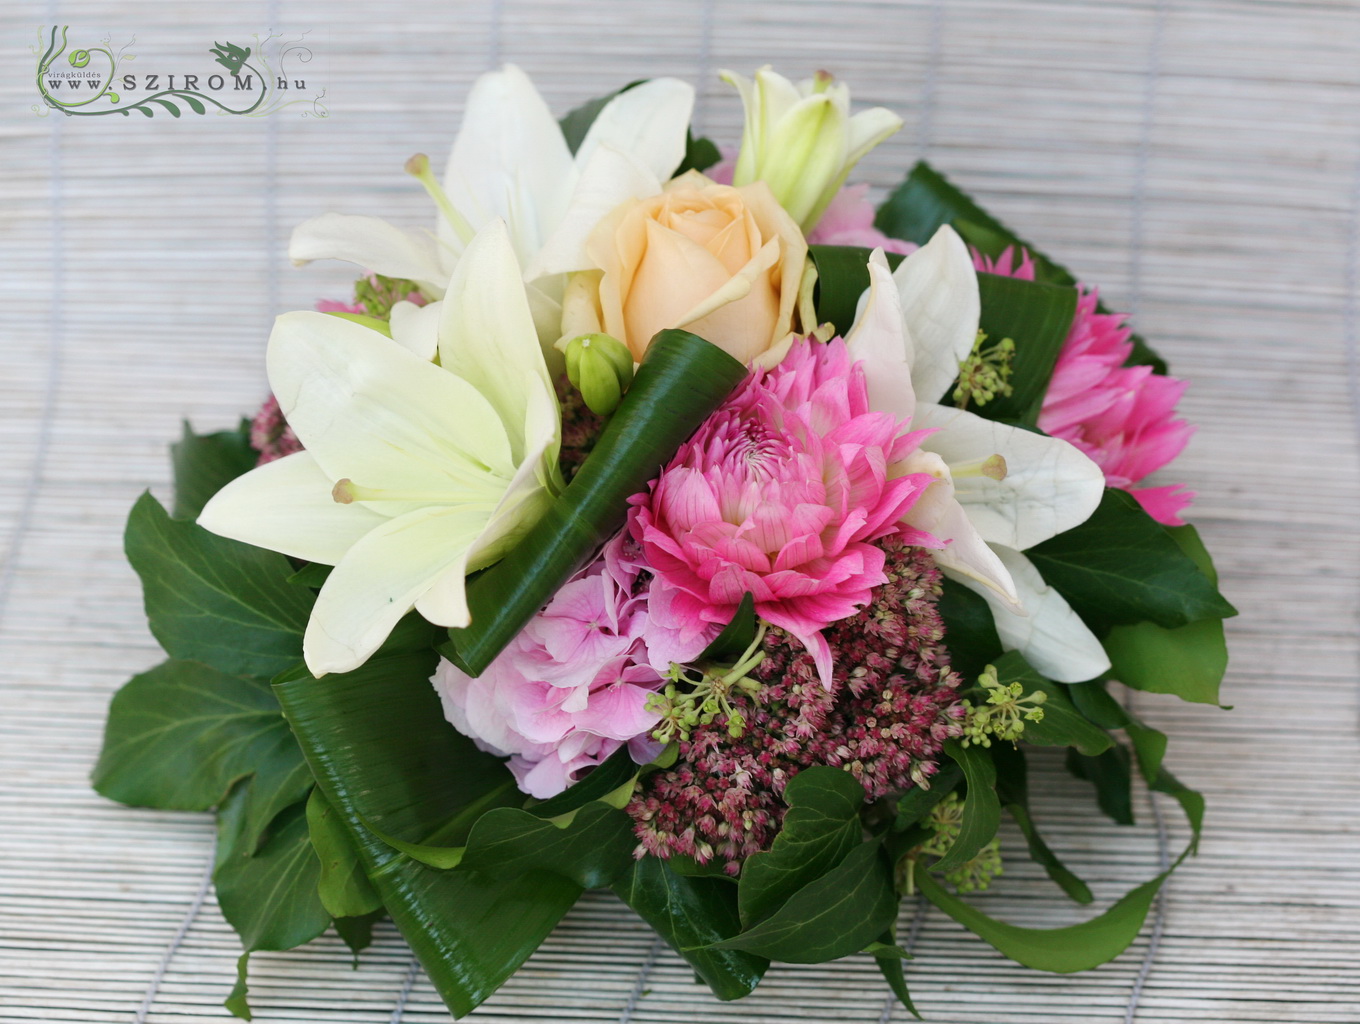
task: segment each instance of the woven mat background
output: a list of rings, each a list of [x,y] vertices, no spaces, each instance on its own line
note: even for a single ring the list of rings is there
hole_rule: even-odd
[[[671,73],[702,83],[697,125],[728,144],[739,139],[740,105],[714,72],[771,63],[797,78],[825,67],[851,81],[856,101],[899,110],[907,127],[867,159],[858,175],[881,195],[922,154],[1126,310],[1192,386],[1182,408],[1200,429],[1172,475],[1200,491],[1192,516],[1218,558],[1225,591],[1244,614],[1230,624],[1229,712],[1138,694],[1137,711],[1172,735],[1171,768],[1210,800],[1202,853],[1176,873],[1138,943],[1113,964],[1071,978],[1021,970],[933,910],[902,919],[918,954],[907,974],[925,1018],[937,1022],[1348,1022],[1360,1021],[1360,753],[1357,693],[1357,251],[1360,241],[1360,5],[1354,2],[959,0],[936,2],[412,0],[390,8],[348,0],[53,2],[5,5],[0,21],[0,804],[0,1021],[220,1022],[239,947],[204,884],[212,834],[208,816],[123,809],[87,789],[109,697],[126,678],[158,661],[119,542],[125,511],[144,487],[167,494],[167,447],[185,417],[201,429],[225,429],[264,396],[263,345],[274,314],[344,294],[351,272],[337,264],[291,269],[283,251],[292,224],[329,208],[424,225],[429,204],[400,167],[417,150],[443,158],[474,75],[509,59],[528,69],[558,111],[638,77]],[[474,1016],[488,1021],[903,1021],[866,956],[819,968],[775,967],[751,1000],[721,1005],[609,894],[588,894],[520,974]],[[39,118],[33,111],[36,28],[57,23],[119,45],[135,35],[140,71],[164,69],[224,38],[305,30],[330,117]],[[449,1019],[390,926],[354,968],[333,935],[293,953],[257,955],[251,973],[256,1021],[420,1022]],[[1037,816],[1057,850],[1107,901],[1145,877],[1185,839],[1174,809],[1141,801],[1138,827],[1104,824],[1083,788],[1046,761]],[[982,907],[1021,923],[1058,925],[1082,916],[1020,856]]]

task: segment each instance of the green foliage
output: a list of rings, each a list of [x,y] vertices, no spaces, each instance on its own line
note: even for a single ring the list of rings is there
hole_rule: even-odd
[[[1093,901],[1093,896],[1088,886],[1064,865],[1039,834],[1029,806],[1027,764],[1023,748],[1007,744],[998,744],[990,750],[996,769],[998,796],[1021,830],[1026,840],[1030,856],[1066,894],[1078,903],[1087,904]]]
[[[930,869],[945,873],[960,867],[973,858],[996,836],[1000,821],[1000,803],[995,790],[996,774],[992,760],[985,749],[974,747],[964,747],[956,738],[945,742],[944,753],[962,768],[967,789],[960,831],[947,851]]]
[[[971,411],[990,419],[1018,422],[1031,427],[1036,426],[1040,409],[1060,350],[1070,328],[1076,308],[1077,295],[1074,289],[994,275],[978,275],[981,304],[980,328],[993,342],[1005,338],[1013,339],[1015,346],[1008,382],[1012,390],[1009,395],[1000,394],[981,406],[970,406]]]
[[[1025,723],[1024,740],[1042,746],[1070,746],[1089,756],[1099,755],[1113,745],[1113,740],[1105,730],[1088,719],[1076,708],[1070,695],[1071,688],[1048,680],[1035,671],[1018,652],[1008,652],[995,662],[998,679],[1003,683],[1018,682],[1026,694],[1036,690],[1045,694],[1042,720]]]
[[[858,300],[869,284],[867,265],[872,250],[860,247],[819,245],[810,245],[809,257],[816,266],[818,276],[815,297],[816,312],[819,323],[832,322],[838,335],[848,334],[854,322]],[[886,257],[890,268],[896,269],[905,257],[890,252]]]
[[[203,435],[194,434],[187,422],[183,425],[183,437],[170,447],[174,480],[173,516],[177,519],[194,519],[211,497],[227,483],[255,467],[258,454],[249,444],[250,424],[244,418],[235,430]]]
[[[630,389],[570,485],[520,543],[501,561],[469,581],[466,594],[473,624],[449,631],[450,642],[439,650],[470,675],[479,675],[543,605],[624,523],[629,496],[638,493],[745,375],[745,366],[720,349],[687,331],[665,330],[654,336]]]
[[[318,895],[325,910],[337,919],[362,918],[381,909],[381,900],[364,871],[358,852],[335,812],[319,789],[313,789],[306,807],[306,817],[310,840],[319,863]]]
[[[564,876],[583,888],[599,888],[613,883],[632,864],[633,836],[631,819],[623,811],[595,801],[569,815],[570,821],[547,820],[515,808],[497,808],[481,816],[473,827],[462,863],[466,869],[479,871],[497,880],[514,880],[529,871],[545,871]]]

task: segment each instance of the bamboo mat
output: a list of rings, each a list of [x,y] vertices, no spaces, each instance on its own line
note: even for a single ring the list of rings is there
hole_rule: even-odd
[[[851,81],[857,102],[894,107],[907,126],[861,165],[879,196],[922,154],[1125,309],[1192,385],[1182,408],[1200,430],[1168,481],[1189,480],[1200,495],[1193,512],[1242,616],[1228,625],[1234,660],[1224,694],[1231,713],[1137,694],[1138,713],[1172,734],[1171,768],[1210,800],[1202,852],[1175,875],[1137,944],[1109,966],[1072,978],[1022,970],[933,910],[902,917],[918,954],[907,973],[923,1015],[933,1022],[1360,1022],[1360,720],[1356,633],[1360,546],[1356,362],[1360,233],[1360,4],[1201,0],[993,2],[616,2],[412,0],[390,8],[347,0],[85,2],[6,5],[0,86],[0,802],[0,1022],[222,1022],[238,947],[204,883],[212,837],[208,816],[126,809],[95,797],[86,784],[114,688],[160,657],[142,619],[137,582],[119,550],[123,516],[141,489],[167,494],[166,447],[186,417],[202,430],[228,427],[264,395],[262,349],[273,314],[346,293],[342,266],[288,267],[283,248],[292,224],[329,208],[424,225],[428,202],[400,168],[414,151],[443,157],[471,79],[507,59],[526,67],[558,111],[637,77],[670,73],[701,82],[698,125],[721,141],[737,141],[741,107],[714,77],[723,66],[749,73],[767,60],[796,78],[824,66]],[[516,978],[474,1015],[485,1022],[903,1021],[866,956],[819,968],[775,967],[752,999],[721,1005],[609,894],[588,894]],[[271,28],[306,35],[329,117],[38,118],[28,45],[51,23],[120,45],[135,35],[140,70]],[[433,1022],[449,1018],[390,926],[355,967],[335,937],[252,961],[256,1021]],[[1107,825],[1056,761],[1043,761],[1037,816],[1057,851],[1107,900],[1145,877],[1185,839],[1174,809],[1141,801],[1138,827]],[[983,908],[1021,923],[1058,925],[1081,917],[1020,855]]]

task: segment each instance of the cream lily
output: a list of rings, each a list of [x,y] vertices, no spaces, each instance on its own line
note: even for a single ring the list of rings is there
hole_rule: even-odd
[[[434,233],[400,229],[378,218],[330,213],[311,219],[294,230],[288,253],[297,264],[325,258],[346,260],[377,274],[413,280],[428,298],[442,297],[454,268],[474,232],[497,217],[504,220],[527,282],[536,324],[545,345],[557,339],[563,283],[557,272],[534,262],[551,237],[557,259],[579,253],[592,226],[602,214],[627,199],[656,193],[683,159],[694,93],[691,85],[672,78],[655,79],[622,93],[605,105],[573,156],[558,124],[527,75],[513,64],[481,76],[474,85],[440,185],[424,157],[412,158],[406,169],[422,182],[440,210]]]
[[[466,626],[470,620],[464,589],[465,575],[498,559],[536,522],[562,487],[557,461],[560,439],[560,413],[540,348],[511,239],[504,224],[494,220],[471,241],[451,277],[438,328],[438,365],[361,325],[319,313],[297,312],[280,315],[270,338],[267,361],[270,385],[305,450],[257,468],[229,484],[208,503],[197,521],[215,533],[335,568],[322,588],[304,635],[304,658],[313,674],[349,671],[364,663],[412,607],[438,626]]]
[[[894,472],[930,472],[937,480],[913,510],[909,522],[950,542],[935,558],[946,573],[982,595],[991,606],[1004,647],[1020,650],[1036,669],[1057,681],[1074,682],[1094,678],[1110,666],[1100,642],[1058,593],[1045,585],[1038,571],[1021,551],[1085,521],[1098,505],[1105,482],[1099,467],[1070,443],[988,420],[941,403],[976,335],[980,308],[975,271],[964,243],[951,228],[945,227],[890,274],[883,252],[876,249],[869,264],[870,285],[847,343],[852,356],[864,362],[872,406],[910,420],[913,428],[934,431],[908,463],[894,468]]]
[[[796,85],[766,66],[757,71],[753,80],[724,69],[719,76],[739,91],[745,110],[745,127],[733,180],[736,187],[762,179],[805,233],[813,228],[853,168],[864,155],[902,127],[902,120],[886,108],[876,107],[850,116],[850,91],[844,83],[834,82],[830,74],[820,71],[812,78]]]

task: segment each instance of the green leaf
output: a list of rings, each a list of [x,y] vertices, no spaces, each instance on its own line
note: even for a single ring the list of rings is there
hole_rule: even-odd
[[[691,170],[704,171],[721,161],[722,156],[719,148],[711,139],[704,137],[696,137],[687,129],[686,153],[679,167],[674,171],[673,176],[677,177]]]
[[[743,654],[754,641],[757,631],[757,622],[754,609],[754,601],[752,593],[748,591],[744,595],[733,617],[719,634],[698,657],[697,661],[733,662]]]
[[[848,772],[827,766],[813,766],[797,774],[785,787],[784,800],[789,806],[782,828],[769,851],[751,856],[743,866],[738,886],[738,907],[743,925],[748,927],[769,916],[800,889],[835,868],[863,840],[859,812],[865,801],[864,787]]]
[[[1069,694],[1087,683],[1074,688],[1055,683],[1039,675],[1018,652],[1009,652],[994,662],[999,682],[1006,684],[1019,681],[1026,695],[1036,690],[1042,691],[1046,697],[1041,721],[1024,723],[1023,739],[1040,746],[1070,746],[1089,756],[1096,756],[1109,749],[1114,742],[1107,732],[1082,714]]]
[[[512,880],[531,870],[549,871],[567,877],[583,888],[597,888],[609,885],[629,868],[635,843],[631,818],[621,810],[595,801],[572,813],[571,822],[560,824],[514,808],[497,808],[483,815],[473,827],[462,863],[466,869],[480,871],[497,880]]]
[[[320,791],[314,789],[307,803],[306,814],[310,840],[320,865],[318,892],[323,907],[335,918],[363,918],[381,909],[381,900],[365,873],[357,851],[334,810]]]
[[[1088,757],[1069,747],[1067,755],[1067,768],[1077,777],[1091,782],[1096,790],[1098,804],[1103,812],[1118,824],[1131,825],[1135,822],[1132,806],[1131,776],[1129,750],[1121,744],[1116,745],[1096,757]]]
[[[1000,823],[1000,803],[995,790],[996,776],[994,765],[985,748],[975,746],[965,747],[956,739],[949,739],[944,746],[944,753],[960,766],[964,774],[967,791],[959,834],[944,856],[932,865],[932,870],[950,871],[968,862],[989,842],[995,837]]]
[[[1223,622],[1217,619],[1205,619],[1170,630],[1149,622],[1114,627],[1102,642],[1113,664],[1110,675],[1131,688],[1148,692],[1169,693],[1191,702],[1220,704],[1219,690],[1228,662]],[[1210,556],[1193,526],[1165,528],[1167,532],[1213,583],[1217,584],[1217,575]]]
[[[987,346],[1009,336],[1015,343],[1010,382],[1011,396],[999,395],[982,405],[970,406],[970,410],[989,419],[1015,421],[1031,427],[1037,426],[1040,409],[1059,353],[1070,329],[1076,309],[1077,293],[1075,289],[982,273],[978,278],[981,306],[980,328],[988,337]]]
[[[208,500],[229,482],[255,467],[258,454],[249,444],[249,423],[243,419],[236,430],[203,435],[194,434],[187,421],[183,425],[183,437],[170,447],[175,484],[173,518],[191,520],[197,517]]]
[[[877,841],[858,844],[835,868],[801,888],[774,913],[739,934],[711,945],[710,950],[742,950],[774,960],[792,963],[823,963],[862,950],[890,927],[897,915],[898,898],[893,886],[892,871]]]
[[[305,798],[312,779],[270,687],[261,681],[228,675],[199,663],[172,660],[134,678],[116,694],[111,704],[102,750],[91,780],[99,794],[127,804],[182,810],[205,810],[220,804],[233,782],[253,775],[250,785],[238,788],[243,831],[256,838],[282,809]]]
[[[858,300],[869,284],[867,264],[872,251],[868,248],[845,246],[810,245],[809,257],[815,264],[818,276],[815,304],[818,322],[831,322],[839,335],[846,335],[853,326]],[[886,256],[890,268],[895,269],[905,257],[889,252]]]
[[[744,366],[719,348],[686,331],[668,330],[656,334],[626,395],[576,476],[539,522],[505,558],[468,582],[467,598],[473,624],[466,628],[449,630],[450,642],[439,650],[469,675],[478,676],[575,571],[623,526],[629,497],[643,490],[656,473],[747,373]]]
[[[177,106],[168,100],[161,98],[156,98],[152,100],[160,105],[170,112],[172,116],[179,118],[181,114]]]
[[[1079,903],[1088,904],[1094,900],[1088,885],[1066,867],[1041,837],[1033,821],[1028,797],[1027,764],[1023,749],[1004,743],[993,745],[991,751],[997,772],[997,790],[1002,803],[1016,822],[1026,840],[1030,856],[1067,895]]]
[[[334,807],[360,857],[366,874],[451,1012],[465,1016],[505,981],[544,939],[581,892],[580,887],[556,874],[533,871],[507,883],[467,870],[440,871],[418,863],[389,846],[364,826],[365,819],[397,837],[427,838],[507,780],[507,771],[500,760],[479,750],[444,721],[439,698],[429,681],[436,659],[432,651],[389,654],[386,647],[358,670],[317,680],[306,676],[275,682],[275,690],[327,801]]]
[[[944,761],[939,764],[938,771],[930,780],[930,789],[914,786],[901,796],[897,806],[897,820],[894,827],[894,831],[903,831],[909,826],[920,821],[923,817],[954,790],[963,779],[962,769],[954,762]]]
[[[923,1019],[914,1006],[909,993],[902,961],[912,957],[895,944],[893,935],[890,929],[878,942],[872,943],[865,951],[874,956],[876,964],[890,988],[905,1008],[919,1020]]]
[[[711,944],[735,935],[740,931],[736,888],[729,883],[716,878],[684,877],[672,871],[665,860],[648,856],[634,862],[627,874],[613,884],[613,891],[689,963],[696,973],[720,1000],[739,999],[752,991],[770,964],[767,959],[737,950],[718,948]]]
[[[1150,620],[1164,627],[1178,627],[1190,622],[1233,615],[1236,611],[1218,592],[1214,584],[1161,525],[1151,518],[1132,497],[1122,490],[1107,488],[1096,511],[1082,524],[1025,551],[1049,585],[1057,588],[1082,618],[1099,635],[1114,626]]]
[[[201,102],[191,95],[181,93],[180,96],[194,112],[201,115],[206,113],[206,108]]]
[[[875,226],[889,235],[923,244],[944,224],[951,224],[969,244],[985,255],[995,257],[1008,247],[1023,247],[1035,262],[1037,280],[1054,285],[1077,286],[1076,277],[995,219],[927,163],[920,161],[913,168],[904,182],[887,199],[877,212]],[[1156,373],[1165,374],[1168,367],[1140,336],[1132,335],[1134,349],[1126,365],[1150,364]],[[1098,311],[1108,313],[1110,309],[1098,303]]]
[[[574,155],[584,140],[589,129],[605,106],[618,95],[644,83],[648,79],[637,79],[627,84],[620,89],[588,101],[571,110],[558,121],[570,151]]]
[[[334,567],[318,563],[308,563],[288,577],[287,582],[293,585],[303,586],[319,590],[328,578]]]
[[[354,955],[356,967],[358,955],[361,951],[371,945],[374,925],[386,916],[386,909],[380,909],[364,916],[336,918],[333,923],[338,934]]]
[[[190,522],[171,519],[154,497],[144,492],[131,510],[125,534],[126,556],[142,580],[146,610],[152,633],[173,658],[200,661],[231,674],[269,677],[290,668],[302,658],[302,638],[314,599],[304,588],[289,586],[286,581],[293,571],[283,555],[215,535]]]
[[[1008,957],[1032,968],[1060,973],[1069,973],[1093,968],[1118,956],[1136,939],[1157,892],[1168,875],[1169,870],[1132,890],[1101,915],[1081,924],[1051,929],[1024,928],[996,920],[950,894],[927,872],[917,872],[916,880],[923,894],[949,916],[982,938]]]
[[[957,581],[946,578],[942,582],[942,592],[938,607],[945,626],[945,642],[950,652],[952,666],[967,682],[975,681],[990,663],[994,663],[1004,653],[995,626],[995,619],[985,599]]]

